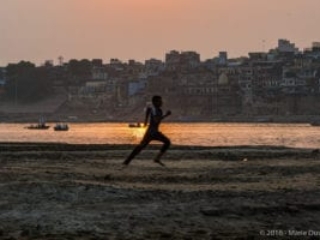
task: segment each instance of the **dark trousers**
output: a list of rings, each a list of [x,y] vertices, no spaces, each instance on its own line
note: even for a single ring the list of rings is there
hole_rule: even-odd
[[[170,147],[171,143],[170,139],[160,132],[153,132],[155,133],[146,132],[146,133],[143,138],[139,145],[134,148],[134,149],[128,157],[124,162],[125,165],[129,164],[131,160],[145,148],[150,142],[154,140],[159,141],[163,143],[163,145],[160,150],[161,153],[163,153]]]

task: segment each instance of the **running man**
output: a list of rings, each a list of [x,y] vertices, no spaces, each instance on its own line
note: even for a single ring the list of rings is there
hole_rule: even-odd
[[[163,134],[159,131],[159,126],[162,120],[168,116],[171,115],[171,111],[168,111],[164,116],[161,108],[162,104],[162,100],[161,96],[152,96],[152,103],[153,107],[148,107],[146,111],[146,115],[145,119],[144,126],[147,126],[148,120],[150,119],[148,127],[142,140],[139,145],[135,147],[131,153],[123,163],[124,165],[128,165],[135,156],[140,153],[142,149],[143,149],[153,140],[159,141],[163,143],[163,145],[160,151],[154,159],[154,163],[155,162],[163,166],[166,166],[159,160],[169,147],[171,143],[169,138],[168,138]]]

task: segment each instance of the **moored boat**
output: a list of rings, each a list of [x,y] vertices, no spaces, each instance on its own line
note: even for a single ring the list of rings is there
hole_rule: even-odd
[[[309,123],[311,124],[309,125],[314,126],[320,126],[320,121],[314,121]]]
[[[49,125],[37,124],[35,125],[31,125],[26,127],[27,129],[36,130],[46,130],[50,128],[50,127]]]
[[[130,123],[129,122],[128,127],[133,128],[138,128],[143,127],[143,124],[142,124],[138,122],[136,123]]]
[[[54,131],[68,131],[69,130],[69,126],[67,124],[63,123],[57,123],[54,127]]]
[[[46,130],[50,128],[50,126],[45,124],[47,123],[46,122],[44,117],[42,115],[39,119],[39,122],[36,124],[32,124],[26,127],[27,129],[36,130]]]

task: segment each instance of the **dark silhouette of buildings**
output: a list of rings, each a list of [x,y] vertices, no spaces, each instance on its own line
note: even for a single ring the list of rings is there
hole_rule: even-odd
[[[319,100],[320,96],[320,43],[313,43],[311,47],[301,51],[292,43],[284,39],[279,39],[277,47],[266,52],[250,52],[247,57],[228,59],[228,52],[220,52],[217,57],[201,61],[199,53],[192,51],[181,52],[174,50],[166,53],[164,62],[156,59],[150,59],[142,63],[132,60],[125,62],[115,58],[110,59],[109,63],[105,63],[100,59],[86,60],[74,60],[64,63],[63,57],[59,57],[59,63],[56,67],[52,62],[48,61],[42,67],[50,80],[53,93],[63,95],[64,100],[59,103],[52,114],[82,115],[88,118],[97,119],[116,120],[125,119],[138,109],[144,110],[151,95],[161,95],[166,101],[166,105],[173,111],[172,120],[214,120],[221,119],[232,120],[253,119],[263,116],[275,119],[287,118],[301,116],[315,116],[320,114]],[[0,93],[2,98],[6,100],[6,91],[10,91],[6,86],[14,87],[12,75],[7,75],[7,68],[3,67],[0,71]]]

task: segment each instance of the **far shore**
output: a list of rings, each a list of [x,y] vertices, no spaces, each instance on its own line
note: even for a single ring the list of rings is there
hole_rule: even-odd
[[[57,122],[61,121],[79,123],[92,123],[111,122],[115,122],[119,123],[142,122],[144,117],[143,114],[139,117],[135,116],[134,117],[129,114],[123,114],[118,116],[106,115],[84,114],[72,115],[68,116],[57,113],[0,113],[0,123],[36,123],[40,116],[44,116],[48,122]],[[173,114],[166,122],[183,123],[202,123],[206,122],[211,123],[303,123],[307,124],[316,122],[316,124],[320,122],[320,115],[254,115],[250,116],[244,115],[231,115],[233,116],[218,115],[210,117],[193,116],[177,116]]]

